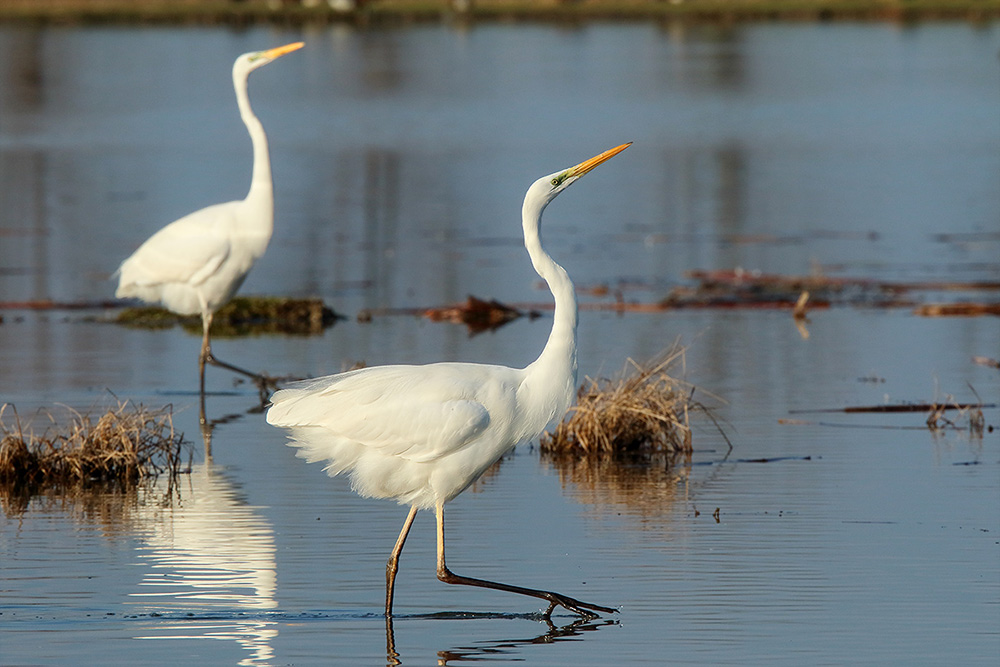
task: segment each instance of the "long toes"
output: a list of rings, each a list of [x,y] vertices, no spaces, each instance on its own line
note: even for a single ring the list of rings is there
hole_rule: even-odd
[[[607,607],[585,602],[557,594],[555,594],[552,600],[546,616],[549,615],[557,604],[572,612],[580,615],[588,619],[598,618],[598,615],[593,612],[599,611],[607,613],[615,613],[617,610]]]
[[[572,603],[575,607],[587,609],[594,611],[608,613],[617,613],[618,610],[613,608],[599,605],[570,598],[567,600]]]

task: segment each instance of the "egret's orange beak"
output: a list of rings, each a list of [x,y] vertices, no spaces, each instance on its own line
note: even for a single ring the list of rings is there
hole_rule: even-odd
[[[302,48],[304,46],[304,42],[295,42],[297,43],[292,43],[265,51],[263,55],[270,59],[275,59],[281,56]]]
[[[606,151],[571,168],[566,172],[569,177],[579,177],[587,173],[599,165],[623,151],[633,143],[630,142]]]

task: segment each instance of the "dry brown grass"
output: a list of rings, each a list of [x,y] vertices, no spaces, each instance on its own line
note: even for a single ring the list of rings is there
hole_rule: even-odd
[[[976,403],[960,403],[952,396],[948,395],[944,401],[932,403],[926,422],[928,429],[935,432],[951,429],[956,430],[967,430],[971,437],[982,438],[987,429],[992,433],[993,426],[987,427],[985,416],[982,410],[984,404],[981,398],[970,383],[969,388],[976,397]],[[949,411],[957,411],[957,416],[953,418],[948,417]]]
[[[684,353],[683,347],[675,346],[644,365],[630,359],[618,378],[594,380],[588,377],[579,390],[577,403],[552,433],[547,432],[542,435],[540,445],[543,452],[552,455],[592,456],[609,454],[620,455],[624,454],[650,456],[658,454],[687,453],[692,451],[692,433],[689,420],[691,411],[703,411],[709,414],[708,408],[692,399],[693,388],[671,376],[667,370],[676,365],[683,365]]]
[[[68,426],[60,429],[52,412],[39,413],[49,421],[41,434],[36,434],[31,424],[23,424],[12,406],[5,404],[0,410],[0,484],[25,488],[36,488],[77,484],[95,484],[128,485],[166,473],[173,479],[180,471],[182,453],[185,443],[183,435],[174,431],[171,408],[153,410],[125,401],[111,408],[97,418],[66,408],[69,415]]]

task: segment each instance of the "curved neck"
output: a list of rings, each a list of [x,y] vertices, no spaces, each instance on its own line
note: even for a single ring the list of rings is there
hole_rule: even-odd
[[[577,370],[577,354],[576,337],[578,321],[578,311],[574,285],[565,270],[546,253],[541,244],[539,224],[542,212],[547,202],[540,205],[525,201],[522,213],[525,246],[528,252],[535,270],[547,284],[554,298],[553,326],[545,346],[539,357],[526,370],[540,372],[550,384],[559,379],[568,382],[569,394],[567,400],[571,401],[576,384]],[[564,391],[567,387],[559,387],[559,391]]]
[[[234,71],[233,80],[239,109],[241,117],[248,130],[253,145],[253,168],[250,189],[246,199],[265,199],[273,203],[272,180],[267,139],[261,123],[251,109],[247,91],[247,82],[248,72],[241,73]]]

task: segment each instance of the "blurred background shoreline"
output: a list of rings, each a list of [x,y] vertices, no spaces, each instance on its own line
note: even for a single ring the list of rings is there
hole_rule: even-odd
[[[913,21],[958,20],[981,22],[1000,19],[1000,0],[589,0],[312,0],[0,0],[0,22],[113,23],[194,23],[200,24],[305,23],[348,23],[369,24],[459,20],[472,21],[541,21],[548,22],[596,20],[713,22],[792,21]]]

